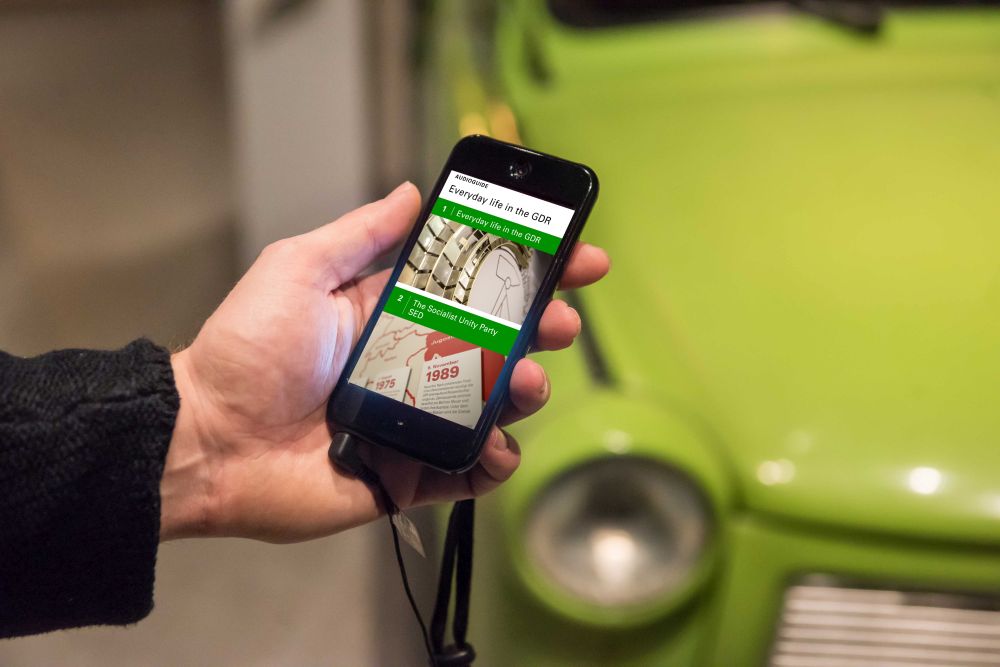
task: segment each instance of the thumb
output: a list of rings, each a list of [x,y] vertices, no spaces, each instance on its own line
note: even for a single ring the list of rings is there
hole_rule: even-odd
[[[352,279],[378,257],[403,239],[420,211],[420,195],[416,187],[410,182],[404,182],[383,199],[365,205],[348,213],[336,220],[304,235],[319,248],[327,270],[329,289],[335,289]]]

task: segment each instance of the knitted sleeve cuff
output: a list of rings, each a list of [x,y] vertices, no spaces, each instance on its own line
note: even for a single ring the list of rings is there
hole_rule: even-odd
[[[118,351],[63,350],[24,360],[0,353],[0,638],[86,625],[133,623],[146,616],[152,608],[155,561],[159,539],[160,504],[159,487],[179,403],[168,352],[143,338]]]

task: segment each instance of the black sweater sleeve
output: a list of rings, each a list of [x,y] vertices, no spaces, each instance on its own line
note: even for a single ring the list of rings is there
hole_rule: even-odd
[[[159,483],[179,404],[167,351],[141,339],[116,352],[63,350],[24,360],[0,352],[0,638],[86,625],[135,623],[151,611],[160,515]]]

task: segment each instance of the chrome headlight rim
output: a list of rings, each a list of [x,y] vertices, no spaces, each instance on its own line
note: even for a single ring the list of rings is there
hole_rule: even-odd
[[[622,454],[609,454],[604,452],[575,461],[572,465],[556,471],[537,487],[529,500],[521,507],[516,522],[517,538],[513,543],[513,562],[520,579],[533,597],[545,607],[569,619],[585,625],[628,628],[648,623],[670,615],[685,607],[698,590],[706,584],[712,573],[717,559],[718,525],[718,509],[710,494],[699,484],[695,475],[683,466],[648,453]],[[678,479],[683,479],[703,509],[705,537],[698,556],[681,583],[654,599],[631,604],[603,605],[581,599],[563,587],[538,565],[530,552],[526,537],[536,509],[551,488],[589,468],[623,460],[636,464],[657,468]]]

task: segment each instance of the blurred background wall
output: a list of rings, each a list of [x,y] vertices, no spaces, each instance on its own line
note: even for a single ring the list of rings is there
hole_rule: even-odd
[[[22,3],[0,10],[0,303],[0,341],[7,350],[25,355],[63,346],[118,346],[143,333],[165,343],[179,343],[196,334],[199,323],[226,292],[236,269],[234,246],[237,203],[233,191],[220,15],[209,3],[165,2],[134,5],[106,3]]]
[[[266,242],[316,227],[378,194],[409,174],[409,70],[402,65],[407,53],[408,3],[352,0],[232,0],[224,3],[190,0],[100,1],[25,0],[0,4],[0,349],[24,356],[67,346],[111,348],[143,335],[170,346],[185,345]],[[401,664],[416,638],[393,563],[384,556],[388,531],[379,524],[315,543],[279,547],[238,540],[184,541],[165,544],[159,552],[155,612],[137,627],[84,629],[0,642],[0,666],[15,667],[42,665],[327,665]]]

